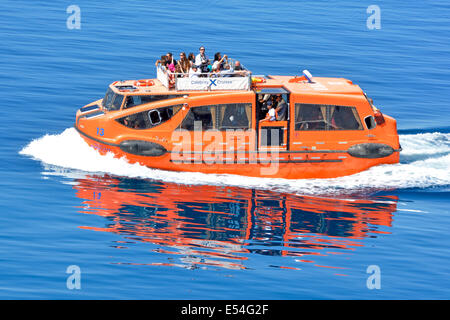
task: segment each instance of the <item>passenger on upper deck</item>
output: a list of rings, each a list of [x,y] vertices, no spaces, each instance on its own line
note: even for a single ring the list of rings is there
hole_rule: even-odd
[[[216,64],[212,69],[213,73],[213,76],[217,76],[228,77],[232,76],[234,73],[234,71],[232,67],[227,64],[225,67],[225,69],[221,70],[221,68],[220,64]]]
[[[193,64],[189,71],[189,78],[198,78],[201,73],[201,72],[198,67],[194,64],[194,66]]]
[[[241,61],[236,60],[234,64],[234,76],[246,76],[250,73],[249,72],[245,67],[241,66],[243,65],[239,62]]]
[[[167,58],[166,67],[169,71],[174,72],[175,72],[177,62],[173,57],[172,53],[168,52],[166,55]]]
[[[174,66],[178,63],[177,62],[173,57],[172,53],[170,52],[169,51],[166,55],[167,59],[167,64],[173,64]]]
[[[225,69],[225,65],[228,64],[228,57],[227,55],[221,56],[221,53],[219,52],[217,52],[214,57],[214,61],[212,66],[212,70],[214,70],[217,65],[219,65],[220,69],[221,70]]]
[[[190,52],[187,59],[189,60],[190,64],[191,67],[194,63],[195,65],[195,57],[194,53],[191,52],[191,54]]]
[[[155,63],[156,66],[158,66],[158,64],[159,64],[165,68],[166,68],[166,66],[168,59],[167,61],[167,56],[163,55],[162,57],[161,55],[161,59],[158,59]]]
[[[239,71],[247,71],[247,69],[241,65],[240,61],[237,60],[235,61],[234,70]]]
[[[197,65],[203,73],[204,72],[208,72],[208,66],[210,62],[208,58],[205,53],[205,49],[202,45],[199,49],[199,54],[196,56],[195,61],[195,65]]]
[[[186,56],[185,52],[181,52],[180,55],[180,59],[178,62],[177,67],[179,67],[180,73],[182,73],[186,75],[189,73],[189,70],[191,66],[189,61]]]

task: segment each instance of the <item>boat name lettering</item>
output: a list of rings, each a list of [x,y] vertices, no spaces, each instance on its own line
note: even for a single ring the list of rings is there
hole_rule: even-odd
[[[225,84],[229,85],[233,83],[233,81],[232,80],[216,79],[209,79],[209,81],[205,79],[206,80],[191,80],[191,85],[221,85]]]

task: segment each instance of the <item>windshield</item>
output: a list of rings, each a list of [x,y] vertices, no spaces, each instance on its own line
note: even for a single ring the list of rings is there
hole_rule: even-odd
[[[119,110],[122,104],[124,97],[123,95],[118,94],[114,93],[112,89],[110,88],[109,87],[102,102],[102,107],[106,110],[110,111]]]
[[[179,94],[165,95],[157,94],[159,95],[133,95],[127,96],[126,101],[125,99],[124,109],[133,107],[139,105],[158,101],[163,100],[165,100],[177,98],[183,96]]]

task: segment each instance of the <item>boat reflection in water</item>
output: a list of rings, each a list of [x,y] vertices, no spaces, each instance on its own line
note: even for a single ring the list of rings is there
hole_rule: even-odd
[[[255,254],[290,257],[292,262],[300,267],[300,263],[316,263],[314,257],[349,252],[364,245],[362,239],[389,232],[379,230],[392,225],[392,213],[396,211],[397,198],[391,196],[368,200],[346,200],[294,195],[262,190],[253,190],[234,187],[181,185],[154,181],[101,176],[88,176],[75,182],[76,195],[83,200],[82,213],[94,214],[105,217],[108,221],[105,227],[81,226],[85,229],[111,232],[125,237],[119,248],[138,242],[153,243],[151,248],[154,253],[150,265],[164,265],[191,268],[202,268],[210,266],[237,269],[248,269],[248,262]],[[157,258],[157,253],[161,253],[165,258]],[[297,267],[283,266],[292,269]]]

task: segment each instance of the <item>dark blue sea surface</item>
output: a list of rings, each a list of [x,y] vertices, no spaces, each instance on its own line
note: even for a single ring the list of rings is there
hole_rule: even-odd
[[[404,2],[338,1],[198,1],[194,2],[102,1],[51,2],[2,0],[0,6],[1,151],[0,182],[0,299],[450,299],[449,265],[450,185],[450,4],[446,1]],[[239,60],[256,74],[300,75],[305,68],[315,76],[344,77],[361,86],[383,112],[396,118],[403,150],[399,164],[381,166],[353,176],[335,179],[290,181],[285,180],[166,172],[128,164],[123,160],[100,155],[86,145],[73,128],[76,109],[103,96],[108,84],[116,80],[155,78],[154,60],[167,52],[196,52],[202,44],[211,58],[217,50]],[[80,30],[66,27],[72,13],[65,11],[72,3],[80,8]],[[380,29],[368,29],[371,4],[380,6]],[[79,269],[80,288],[70,289],[74,274],[66,272],[71,265]],[[380,288],[371,289],[372,275],[373,266],[379,270]]]

